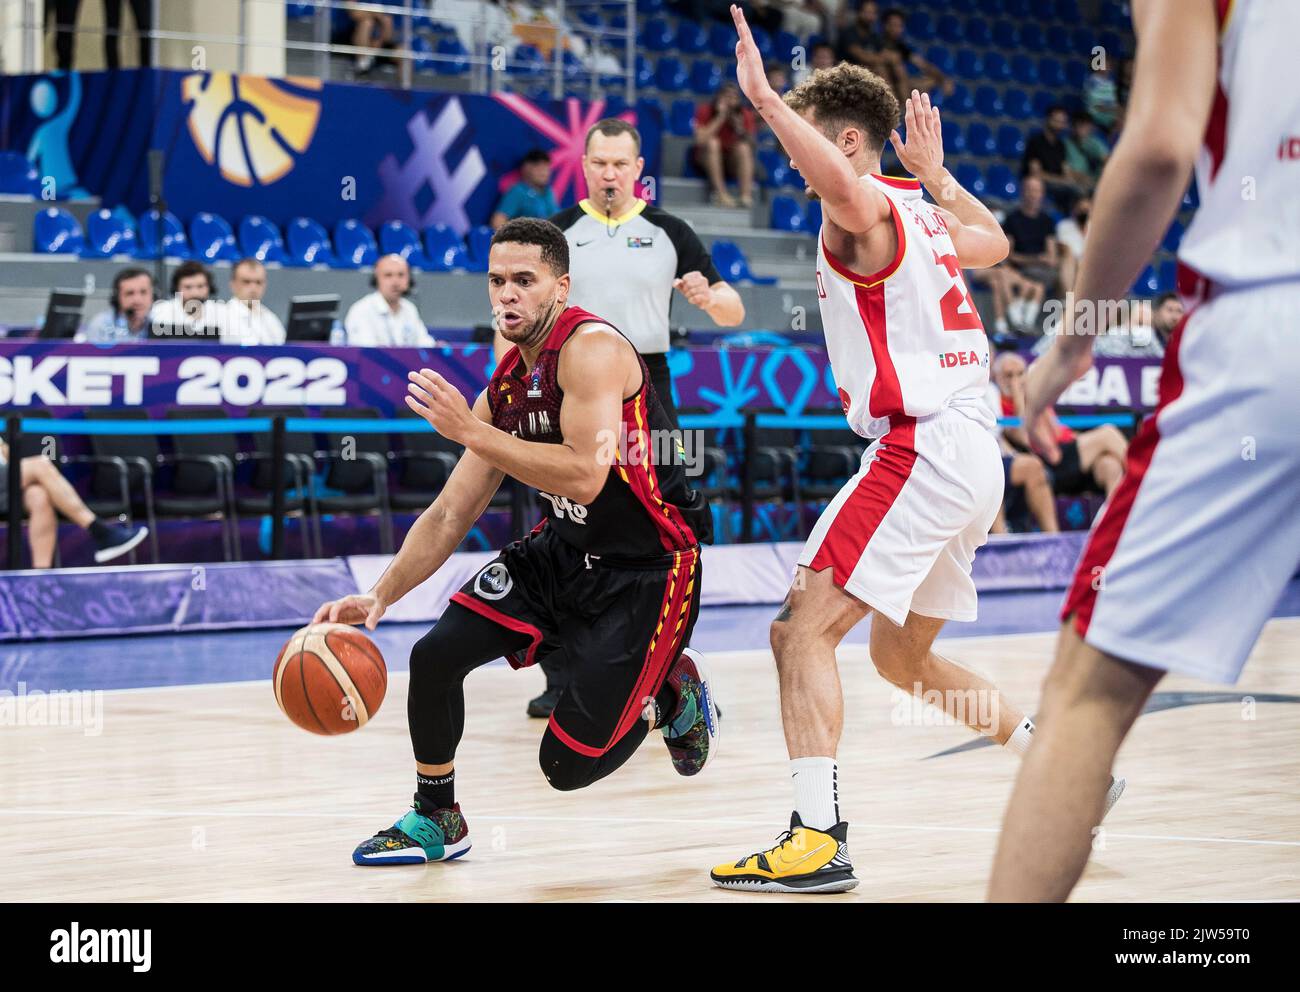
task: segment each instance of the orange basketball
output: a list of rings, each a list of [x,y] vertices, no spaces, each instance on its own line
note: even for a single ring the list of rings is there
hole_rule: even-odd
[[[386,691],[387,679],[386,666],[378,647],[358,628],[340,623],[319,623],[302,628],[293,635],[278,656],[273,673],[273,687],[279,708],[299,727],[317,734],[334,735],[352,732],[365,724],[380,708]]]

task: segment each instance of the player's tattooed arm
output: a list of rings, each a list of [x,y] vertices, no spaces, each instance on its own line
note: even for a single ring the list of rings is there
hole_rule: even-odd
[[[790,618],[792,614],[792,608],[790,598],[788,595],[786,599],[778,611],[774,618],[774,622],[787,622]]]

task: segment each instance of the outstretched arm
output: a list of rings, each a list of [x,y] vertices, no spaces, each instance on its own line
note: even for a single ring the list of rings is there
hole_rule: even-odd
[[[767,81],[762,60],[742,11],[734,4],[731,10],[739,36],[736,48],[738,84],[759,114],[769,125],[805,180],[822,200],[825,211],[837,226],[850,233],[862,233],[891,217],[887,197],[861,182],[845,156],[813,126],[785,103]]]
[[[944,166],[941,121],[938,108],[931,106],[928,95],[913,90],[905,105],[906,144],[895,130],[889,139],[903,166],[919,179],[938,205],[946,223],[961,265],[965,268],[984,268],[993,266],[1005,259],[1009,250],[1008,240],[996,218],[980,200],[962,187]]]

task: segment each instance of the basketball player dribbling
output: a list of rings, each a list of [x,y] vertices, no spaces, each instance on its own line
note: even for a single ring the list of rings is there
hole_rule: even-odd
[[[1194,166],[1201,204],[1179,247],[1179,291],[1189,309],[1165,351],[1156,413],[1145,421],[1129,449],[1126,473],[1093,529],[1064,606],[1056,656],[1043,688],[1043,731],[1022,767],[1006,814],[987,896],[996,901],[1058,901],[1066,899],[1084,869],[1113,756],[1165,672],[1233,684],[1300,558],[1300,90],[1289,74],[1300,32],[1300,3],[1284,0],[1132,0],[1138,44],[1135,74],[1123,134],[1099,182],[1075,290],[1079,306],[1123,298],[1170,225]],[[1062,334],[1027,374],[1025,407],[1036,445],[1050,453],[1053,441],[1040,415],[1092,364],[1092,334]]]
[[[1002,500],[1002,464],[986,396],[989,380],[989,345],[961,270],[995,265],[1010,247],[995,217],[944,170],[939,115],[915,90],[906,105],[907,143],[894,132],[900,108],[889,84],[864,68],[845,63],[818,71],[783,99],[770,88],[744,15],[731,7],[738,32],[737,73],[742,90],[774,131],[823,208],[816,276],[829,358],[850,427],[875,442],[864,455],[862,468],[830,503],[801,553],[796,581],[770,629],[796,801],[790,828],[773,848],[713,868],[712,879],[722,887],[793,892],[838,892],[856,887],[839,810],[835,757],[844,717],[834,649],[847,632],[873,612],[869,654],[881,675],[901,689],[944,699],[946,712],[1020,754],[1032,740],[1033,724],[984,678],[934,653],[930,647],[946,620],[976,620],[976,592],[970,573],[974,552],[985,542]],[[878,175],[886,139],[916,180]],[[996,700],[994,726],[982,726],[960,699]],[[923,187],[943,206],[922,200]],[[1112,782],[1112,803],[1124,782]]]
[[[322,605],[314,620],[375,625],[389,607],[442,566],[483,512],[506,474],[541,491],[547,515],[529,536],[510,545],[455,594],[435,626],[411,651],[408,716],[417,771],[414,804],[395,824],[356,847],[352,860],[362,866],[451,860],[470,849],[468,829],[454,795],[454,756],[464,728],[463,680],[470,671],[501,657],[520,668],[555,652],[572,674],[541,741],[538,760],[549,783],[558,790],[582,789],[614,771],[632,755],[652,726],[661,730],[677,773],[696,775],[715,754],[718,727],[711,683],[698,654],[686,648],[700,607],[700,540],[708,541],[709,507],[687,484],[681,460],[655,458],[654,432],[670,427],[640,357],[626,338],[596,315],[568,306],[568,245],[561,230],[546,220],[516,219],[503,226],[491,240],[488,289],[498,325],[512,345],[471,409],[456,388],[430,369],[411,373],[407,404],[443,435],[466,448],[443,490],[414,526],[373,590]]]

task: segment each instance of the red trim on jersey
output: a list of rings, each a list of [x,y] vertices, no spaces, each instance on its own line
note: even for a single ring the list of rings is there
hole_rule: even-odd
[[[909,190],[916,190],[921,188],[921,183],[919,179],[902,177],[894,177],[877,174],[871,174],[873,178],[894,188]]]
[[[631,492],[643,506],[658,530],[664,550],[669,552],[683,550],[693,547],[700,543],[678,506],[663,500],[651,452],[644,449],[639,463],[621,466]],[[639,430],[643,445],[650,444],[647,393],[650,384],[647,379],[634,397],[623,405],[623,422],[629,442]]]
[[[884,288],[881,283],[870,287],[856,286],[856,299],[860,316],[866,331],[876,371],[868,399],[868,413],[873,417],[889,417],[904,413],[901,385],[889,351]]]
[[[1155,413],[1145,419],[1129,447],[1125,474],[1113,493],[1110,503],[1092,531],[1076,570],[1073,582],[1061,612],[1062,622],[1074,615],[1074,626],[1080,637],[1086,638],[1098,593],[1093,583],[1099,575],[1104,579],[1104,570],[1110,561],[1122,534],[1146,471],[1149,467],[1160,438],[1158,419],[1160,413],[1182,393],[1184,383],[1178,360],[1181,340],[1188,318],[1187,313],[1172,334],[1163,363],[1159,387],[1159,401]]]
[[[510,616],[480,600],[468,595],[462,591],[457,591],[450,596],[450,601],[465,607],[492,621],[509,629],[532,637],[532,642],[527,648],[524,660],[520,661],[517,653],[513,653],[506,658],[511,667],[517,669],[533,665],[536,661],[535,652],[543,637],[540,629],[517,618]]]
[[[1222,31],[1225,27],[1235,0],[1216,0],[1216,17],[1219,30]]]
[[[836,586],[844,587],[881,522],[897,499],[908,479],[917,457],[915,449],[915,418],[908,417],[900,419],[882,439],[880,449],[852,493],[840,507],[809,567],[815,572],[831,567]]]
[[[1220,84],[1216,83],[1216,91],[1204,138],[1204,145],[1210,156],[1210,164],[1209,175],[1212,182],[1224,160],[1226,149],[1226,133],[1229,105],[1228,97]]]
[[[823,253],[832,270],[851,282],[862,284],[870,284],[887,279],[895,273],[902,263],[906,248],[906,232],[899,212],[893,201],[887,197],[896,233],[897,243],[895,255],[889,264],[872,275],[862,275],[855,272],[839,261],[827,247],[823,235],[821,243]]]

